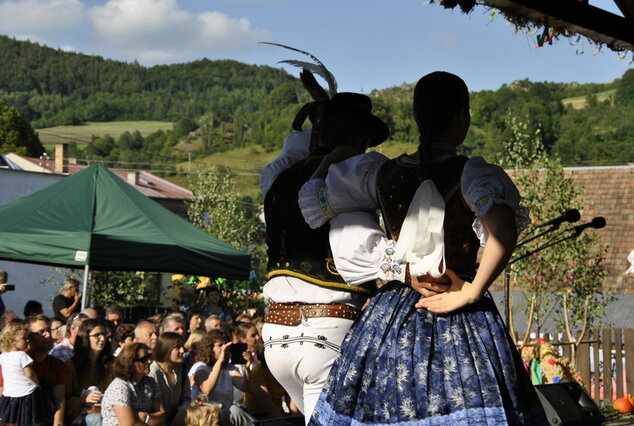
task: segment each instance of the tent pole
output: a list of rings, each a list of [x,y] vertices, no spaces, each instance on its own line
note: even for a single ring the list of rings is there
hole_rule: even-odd
[[[249,303],[250,279],[248,279],[246,284],[245,301],[245,312],[248,313],[249,313]]]
[[[86,308],[87,294],[88,277],[89,273],[89,265],[87,264],[86,263],[84,271],[82,295],[81,309],[82,311]]]

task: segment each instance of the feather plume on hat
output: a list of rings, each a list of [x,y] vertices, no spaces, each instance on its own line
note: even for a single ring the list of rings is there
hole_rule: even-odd
[[[328,90],[331,99],[337,92],[338,86],[334,76],[319,59],[310,53],[290,46],[272,42],[259,42],[262,44],[266,44],[280,47],[301,53],[311,58],[315,62],[313,63],[305,61],[291,60],[282,60],[277,63],[284,63],[307,70],[322,77],[328,85]]]

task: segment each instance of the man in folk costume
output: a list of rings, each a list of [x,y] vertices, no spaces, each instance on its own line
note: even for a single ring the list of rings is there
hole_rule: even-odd
[[[264,206],[267,231],[269,280],[262,290],[268,301],[264,327],[262,332],[267,364],[272,373],[287,391],[298,408],[308,420],[345,335],[373,290],[374,282],[361,286],[350,286],[340,277],[333,263],[328,240],[329,224],[314,230],[309,228],[302,216],[298,204],[298,191],[319,167],[325,155],[337,147],[340,159],[364,152],[368,146],[375,146],[387,139],[389,132],[387,125],[371,113],[372,104],[369,96],[353,93],[336,93],[330,98],[317,83],[311,73],[305,70],[301,74],[302,82],[315,100],[301,109],[293,124],[295,131],[288,136],[281,155],[264,169],[260,176],[260,185],[265,199]],[[308,115],[313,125],[311,129],[301,131],[301,125]]]

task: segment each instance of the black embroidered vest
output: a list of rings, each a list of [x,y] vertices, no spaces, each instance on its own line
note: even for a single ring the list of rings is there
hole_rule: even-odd
[[[329,245],[329,222],[314,231],[306,224],[298,205],[298,192],[320,164],[323,156],[310,156],[280,173],[265,196],[264,208],[267,231],[268,279],[281,275],[297,277],[311,284],[335,290],[363,294],[368,296],[372,295],[371,284],[360,287],[347,285],[336,270]]]
[[[466,204],[462,196],[460,182],[462,171],[468,158],[463,156],[458,156],[431,165],[429,173],[439,192],[445,201],[445,215],[443,225],[444,229],[445,259],[447,268],[451,269],[463,278],[474,278],[477,267],[476,259],[479,246],[479,241],[472,229],[472,224],[475,219],[475,215]],[[380,206],[386,230],[390,237],[397,240],[410,203],[420,183],[418,175],[418,165],[401,162],[400,157],[391,160],[384,164],[379,172],[377,189]]]

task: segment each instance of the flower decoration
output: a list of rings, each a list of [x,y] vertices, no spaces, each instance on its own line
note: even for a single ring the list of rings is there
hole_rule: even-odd
[[[173,274],[171,277],[171,278],[172,283],[179,284],[184,284],[186,280],[186,278],[184,275],[180,274]]]
[[[195,286],[196,290],[200,290],[211,286],[211,279],[208,277],[204,276],[200,276],[196,285]]]

